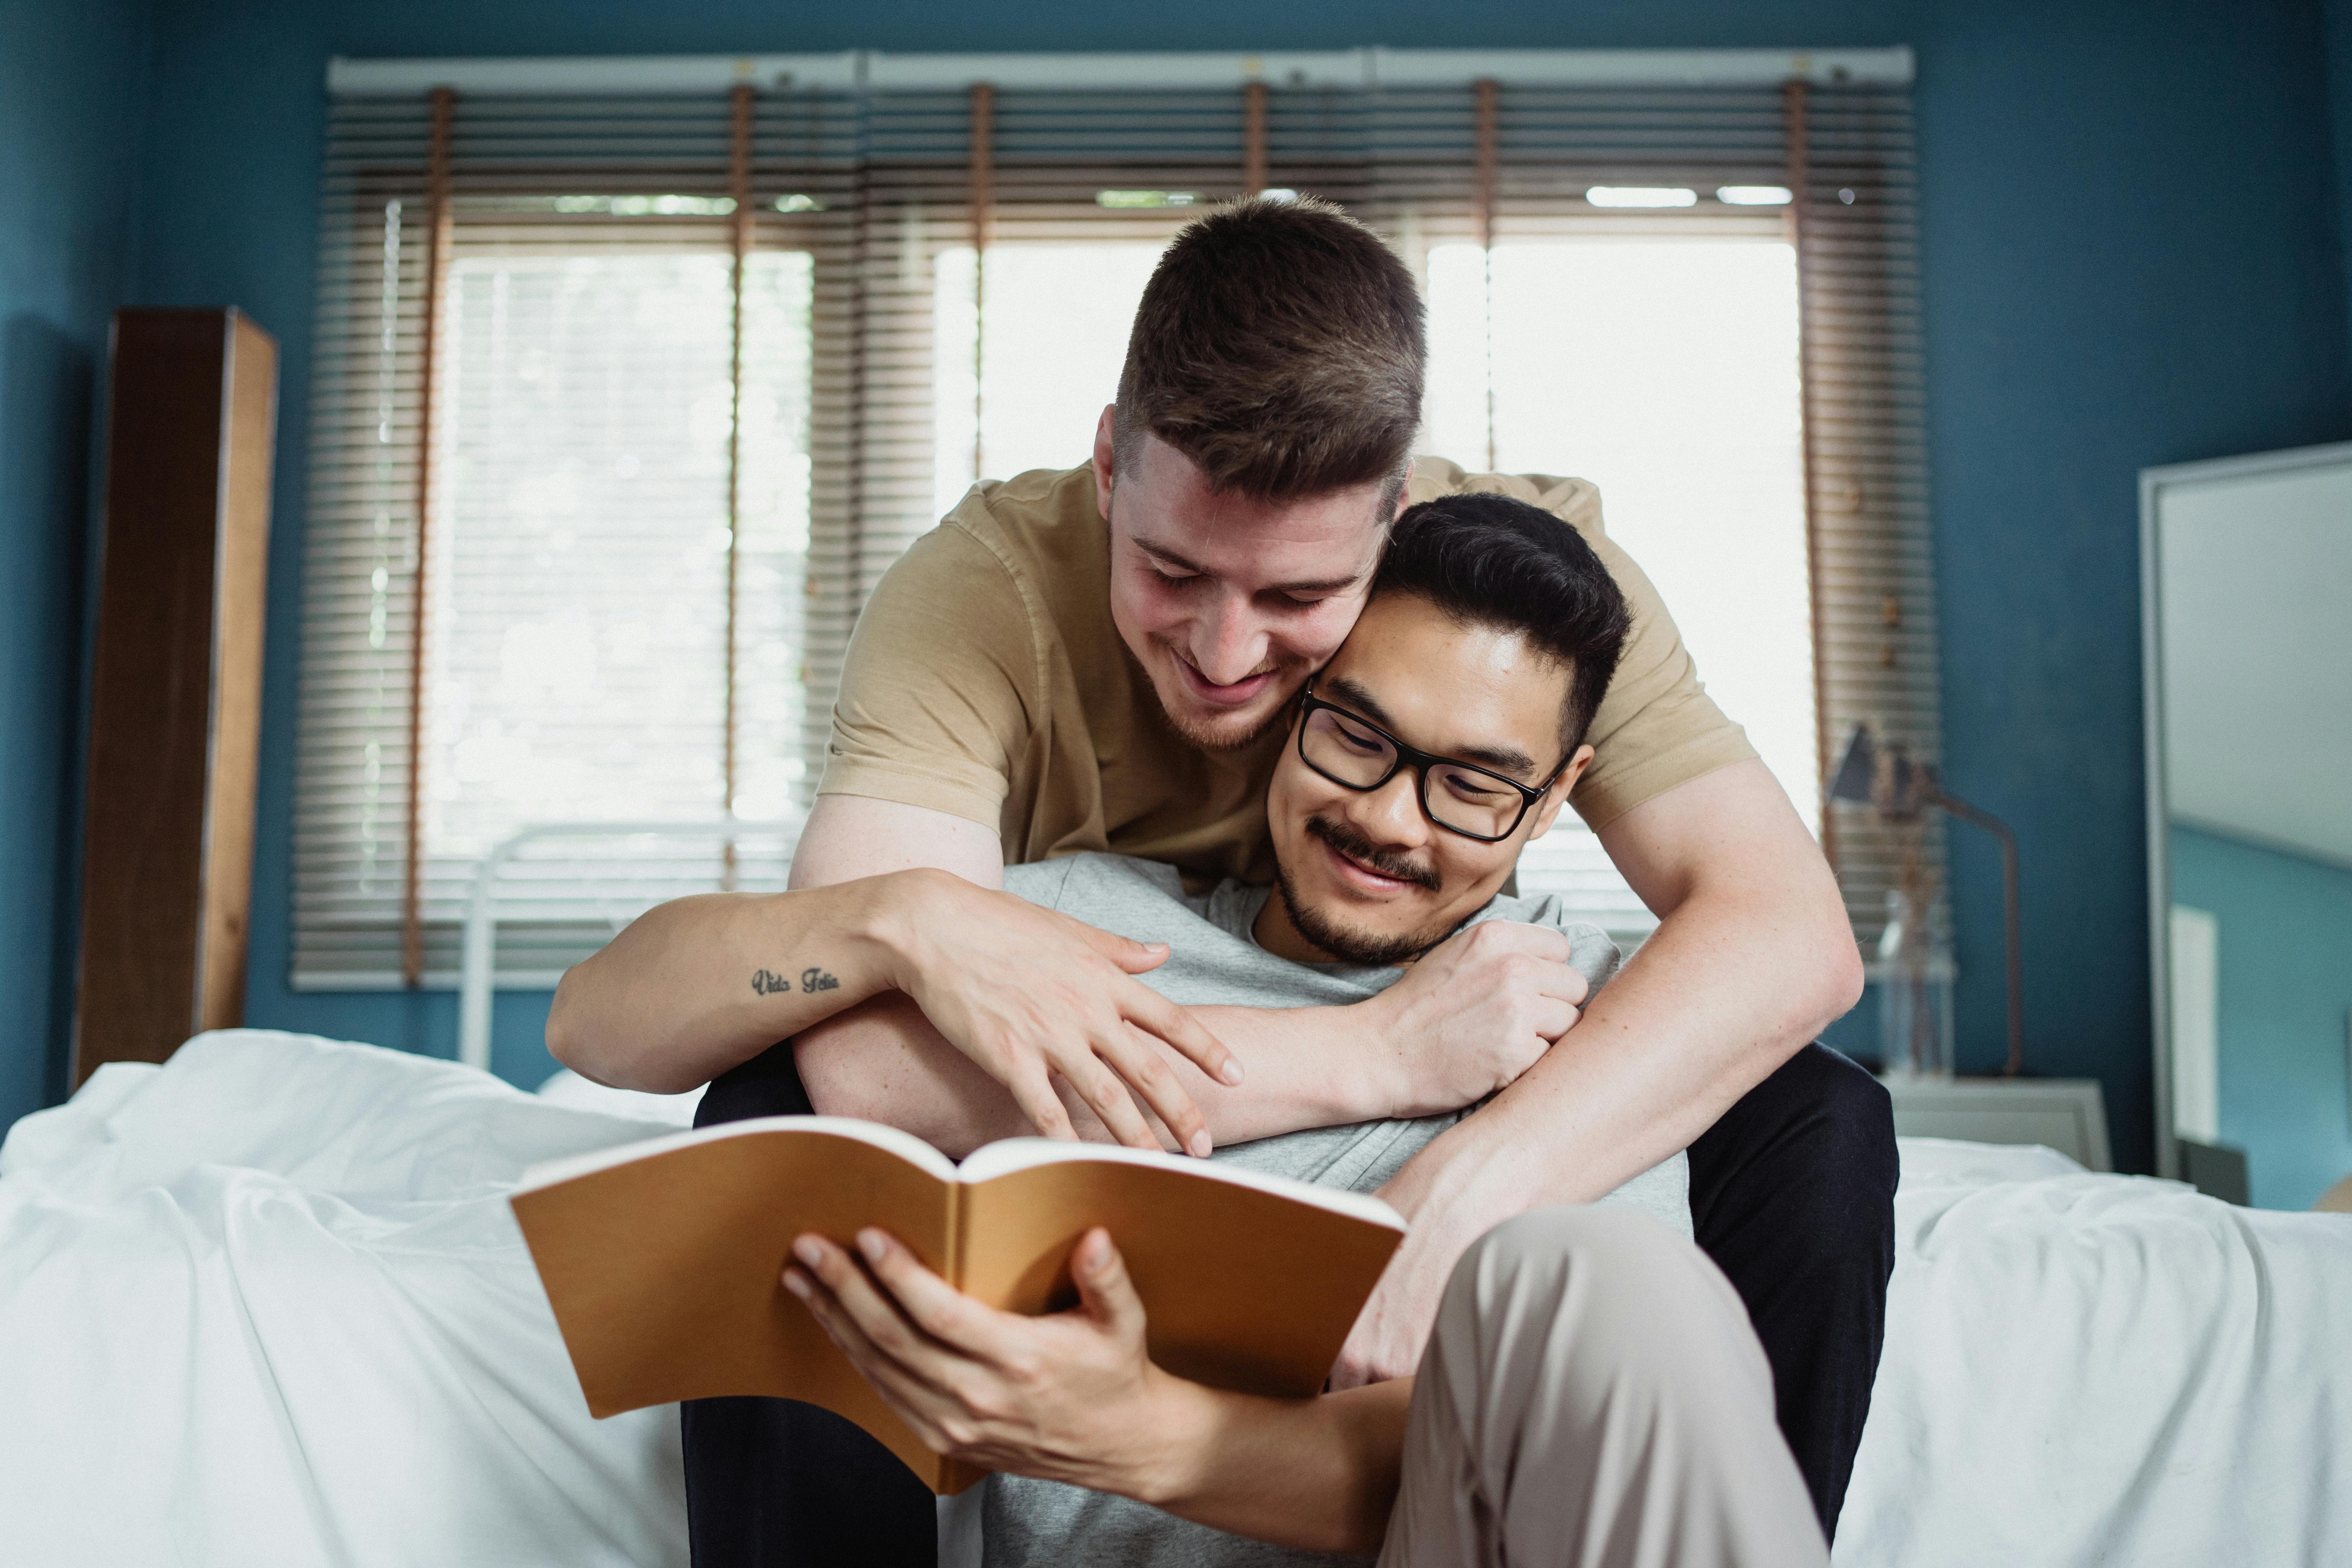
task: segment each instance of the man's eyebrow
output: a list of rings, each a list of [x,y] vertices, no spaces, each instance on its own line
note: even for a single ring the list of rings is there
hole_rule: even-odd
[[[1455,760],[1469,762],[1499,773],[1525,778],[1533,776],[1537,763],[1523,751],[1508,746],[1470,746],[1444,754]],[[1397,723],[1375,697],[1360,684],[1344,676],[1325,679],[1318,681],[1333,699],[1393,732]]]
[[[1368,574],[1358,572],[1333,578],[1299,581],[1268,585],[1260,591],[1287,594],[1337,593],[1357,585]],[[1134,542],[1139,550],[1160,563],[1183,572],[1202,575],[1214,575],[1209,570],[1174,551],[1141,538],[1135,538]]]

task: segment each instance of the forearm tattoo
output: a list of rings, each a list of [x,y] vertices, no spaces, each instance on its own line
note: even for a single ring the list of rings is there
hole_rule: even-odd
[[[792,978],[761,968],[751,976],[751,987],[757,995],[791,994],[795,989]],[[800,990],[810,994],[839,988],[840,984],[836,977],[819,967],[809,967],[802,973]]]

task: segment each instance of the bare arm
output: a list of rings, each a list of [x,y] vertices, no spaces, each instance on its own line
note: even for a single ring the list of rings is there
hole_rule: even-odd
[[[889,988],[892,962],[878,928],[892,890],[887,879],[877,878],[779,897],[718,893],[672,900],[640,916],[601,951],[565,973],[559,984],[546,1025],[549,1050],[558,1060],[592,1079],[617,1087],[675,1094],[697,1087],[787,1037]]]
[[[1182,1090],[1215,1143],[1236,1142],[1309,1128],[1458,1109],[1508,1082],[1573,1022],[1584,984],[1573,971],[1538,957],[1546,932],[1483,931],[1465,959],[1352,1006],[1278,1010],[1202,1006],[1188,1013],[1246,1067],[1242,1083],[1213,1077],[1161,1037],[1133,1029],[1133,1046]],[[812,1102],[820,1112],[887,1121],[954,1154],[1049,1125],[994,1067],[954,1045],[978,1035],[944,1009],[972,1003],[971,989],[937,985],[923,1007],[885,995],[805,1029],[795,1039],[796,1060]],[[863,797],[822,796],[802,837],[792,876],[798,889],[921,864],[1001,887],[997,837],[977,825],[939,812]],[[909,962],[941,975],[991,976],[990,992],[1041,992],[1059,983],[1044,963],[1006,973],[975,962],[963,947],[980,934],[940,919],[919,932],[925,949]],[[1103,1097],[1084,1092],[1065,1074],[1053,1081],[1068,1131],[1084,1138],[1109,1138]],[[1036,1026],[1051,1031],[1055,1011],[1043,1009]]]
[[[1335,1386],[1391,1374],[1416,1363],[1451,1266],[1471,1241],[1504,1218],[1534,1206],[1593,1200],[1690,1143],[1730,1106],[1858,999],[1862,969],[1839,890],[1820,851],[1763,763],[1747,761],[1700,777],[1635,808],[1601,832],[1603,847],[1663,923],[1568,1036],[1494,1101],[1429,1144],[1381,1193],[1414,1225],[1352,1337]]]

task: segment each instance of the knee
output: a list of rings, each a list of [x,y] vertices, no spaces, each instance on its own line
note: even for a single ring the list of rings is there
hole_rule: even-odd
[[[1851,1060],[1826,1047],[1812,1044],[1801,1054],[1810,1067],[1809,1086],[1819,1110],[1810,1131],[1821,1163],[1857,1191],[1891,1202],[1900,1172],[1889,1092],[1877,1079]]]
[[[1580,1320],[1579,1350],[1591,1354],[1593,1336],[1639,1331],[1650,1304],[1720,1296],[1735,1312],[1738,1305],[1721,1275],[1699,1249],[1651,1215],[1617,1205],[1580,1205],[1534,1210],[1505,1221],[1481,1237],[1458,1261],[1447,1291],[1444,1316],[1488,1326],[1505,1321],[1549,1324],[1572,1315]],[[1496,1343],[1498,1336],[1482,1332],[1482,1342]]]
[[[1449,1377],[1458,1387],[1465,1377],[1485,1387],[1520,1385],[1566,1374],[1625,1389],[1673,1389],[1700,1364],[1753,1385],[1769,1405],[1770,1377],[1741,1303],[1726,1279],[1697,1247],[1650,1215],[1611,1205],[1535,1210],[1502,1223],[1473,1244],[1456,1267],[1441,1310],[1433,1352],[1450,1362]]]

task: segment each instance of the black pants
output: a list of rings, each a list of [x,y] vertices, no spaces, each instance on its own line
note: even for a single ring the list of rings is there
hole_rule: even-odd
[[[1825,1531],[1832,1533],[1866,1415],[1883,1338],[1885,1299],[1894,1257],[1893,1201],[1897,1168],[1889,1097],[1868,1073],[1817,1043],[1807,1047],[1738,1103],[1689,1149],[1691,1210],[1697,1241],[1729,1279],[1745,1302],[1775,1375],[1779,1417]],[[871,1436],[832,1413],[793,1401],[744,1397],[689,1401],[684,1408],[685,1468],[692,1552],[697,1568],[820,1568],[850,1563],[884,1568],[932,1568],[936,1561],[935,1512],[930,1491]],[[787,1046],[780,1046],[714,1081],[697,1116],[698,1125],[811,1110]]]

